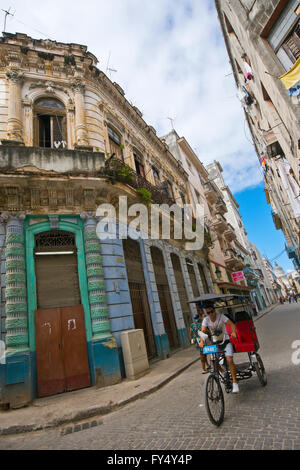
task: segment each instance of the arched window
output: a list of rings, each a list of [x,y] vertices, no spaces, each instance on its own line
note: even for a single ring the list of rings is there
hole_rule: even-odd
[[[34,107],[34,145],[39,147],[50,148],[66,148],[67,144],[66,142],[67,138],[66,133],[66,114],[64,105],[57,99],[44,97],[46,98],[41,98],[36,101]]]

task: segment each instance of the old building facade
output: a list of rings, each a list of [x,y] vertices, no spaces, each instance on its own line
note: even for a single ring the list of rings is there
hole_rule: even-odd
[[[296,0],[274,0],[267,2],[261,0],[237,1],[215,0],[216,6],[222,30],[238,90],[238,95],[245,112],[245,117],[249,126],[258,157],[263,171],[267,198],[272,207],[272,213],[276,228],[283,231],[287,244],[287,253],[295,265],[295,269],[299,269],[299,252],[300,188],[299,163],[300,151],[299,128],[300,117],[299,104],[299,88],[297,82],[300,78],[300,45],[299,32],[300,2]],[[295,84],[288,89],[286,83],[292,72]]]
[[[267,289],[268,279],[265,274],[260,265],[257,261],[259,260],[258,250],[255,248],[253,251],[253,245],[250,241],[239,210],[239,205],[225,181],[223,175],[223,170],[219,162],[215,161],[206,166],[210,179],[215,182],[222,193],[227,209],[225,216],[226,220],[234,229],[236,237],[233,248],[244,260],[244,266],[241,268],[245,277],[248,286],[252,287],[251,294],[252,299],[256,307],[257,311],[261,311],[274,302],[267,293]]]
[[[124,237],[123,210],[119,203],[119,196],[127,197],[127,204],[142,203],[149,209],[150,202],[174,204],[181,210],[188,180],[188,174],[157,135],[155,130],[144,121],[141,112],[127,101],[122,89],[97,68],[97,59],[82,45],[61,43],[47,40],[35,40],[25,35],[4,33],[0,45],[0,240],[1,266],[1,338],[6,348],[5,364],[0,361],[0,402],[13,408],[26,404],[37,396],[44,396],[93,385],[104,386],[119,382],[125,376],[120,333],[133,329],[143,329],[148,358],[167,358],[172,351],[189,344],[188,325],[195,308],[186,304],[196,294],[213,288],[207,264],[207,249],[187,252],[184,240],[165,240],[146,238],[137,230],[138,237]],[[108,203],[116,209],[117,231],[100,240],[98,226],[103,217],[98,207]],[[49,350],[56,361],[49,361]],[[135,218],[129,215],[127,225]],[[204,266],[205,278],[199,269]]]
[[[239,243],[236,232],[232,224],[226,218],[228,210],[224,195],[210,171],[210,166],[206,167],[202,164],[193,150],[184,137],[180,137],[174,130],[162,138],[168,145],[171,151],[181,163],[189,175],[187,197],[194,208],[198,204],[204,207],[204,216],[206,233],[209,240],[209,249],[208,264],[210,272],[210,276],[213,282],[213,290],[218,293],[230,293],[249,296],[253,288],[247,285],[245,280],[236,282],[233,279],[232,274],[246,267],[245,254],[248,254],[247,250]],[[221,168],[219,163],[215,162],[216,165]],[[205,282],[208,291],[208,283]]]

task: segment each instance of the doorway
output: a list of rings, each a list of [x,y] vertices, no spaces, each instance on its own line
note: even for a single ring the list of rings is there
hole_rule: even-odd
[[[165,265],[163,255],[161,250],[156,247],[151,247],[151,252],[152,260],[155,276],[158,292],[163,321],[165,330],[168,337],[169,343],[171,349],[177,348],[179,344],[177,329],[172,303],[167,276],[165,270]]]
[[[123,246],[127,272],[133,315],[134,325],[136,329],[142,329],[144,332],[145,341],[146,345],[148,358],[151,359],[157,355],[155,340],[150,310],[148,300],[142,262],[139,243],[136,241],[128,238],[128,239],[123,240]]]
[[[192,322],[192,317],[188,302],[188,296],[186,290],[184,278],[182,272],[179,256],[173,253],[171,255],[171,259],[175,277],[177,289],[181,306],[183,316],[185,325],[188,331]]]
[[[51,231],[43,232],[35,236],[35,252],[34,250],[37,299],[37,308],[35,315],[36,350],[38,397],[47,396],[91,386],[83,306],[81,304],[81,298],[78,275],[77,252],[74,233],[53,230]]]

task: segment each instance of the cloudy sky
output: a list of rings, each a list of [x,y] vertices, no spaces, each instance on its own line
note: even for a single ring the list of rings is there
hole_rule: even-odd
[[[156,128],[158,135],[163,135],[171,129],[170,117],[174,119],[174,126],[180,136],[186,137],[203,163],[208,163],[215,159],[221,162],[226,180],[234,192],[256,185],[262,178],[260,170],[240,104],[237,98],[231,70],[217,19],[213,0],[87,0],[83,1],[57,0],[45,1],[33,0],[6,0],[1,2],[3,8],[11,7],[16,16],[7,18],[7,32],[24,32],[34,37],[46,37],[64,42],[73,42],[87,45],[90,51],[96,55],[99,61],[98,67],[109,75],[112,80],[118,82],[125,91],[127,99],[143,112],[145,121]],[[118,72],[107,71],[107,65]]]
[[[251,192],[253,205],[256,201],[253,190],[260,196],[262,191],[262,174],[241,106],[238,99],[229,61],[220,29],[213,0],[84,0],[2,0],[1,8],[7,9],[11,6],[14,17],[8,16],[6,31],[11,32],[22,32],[36,38],[48,38],[63,42],[85,44],[92,53],[96,55],[99,61],[98,67],[123,88],[129,101],[141,110],[147,123],[155,127],[159,136],[171,131],[171,117],[174,126],[180,136],[185,136],[201,161],[205,164],[217,159],[223,166],[225,180],[234,194],[241,195],[241,201],[247,200],[246,190]],[[270,207],[260,199],[258,210],[268,224],[263,235],[254,218],[249,234],[264,254],[272,258],[283,250],[283,240],[282,234],[275,231],[270,215]],[[251,222],[249,210],[245,201],[241,209],[247,230]],[[274,246],[265,240],[266,230],[270,232]],[[285,257],[285,267],[290,270],[291,264]],[[2,26],[5,13],[1,12]]]

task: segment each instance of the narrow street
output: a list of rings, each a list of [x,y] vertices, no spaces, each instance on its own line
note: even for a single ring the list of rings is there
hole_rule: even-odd
[[[240,395],[225,395],[225,420],[221,428],[215,428],[208,420],[204,404],[204,387],[206,376],[201,375],[198,362],[161,390],[118,411],[103,417],[100,426],[62,436],[62,429],[1,438],[0,449],[37,449],[50,450],[55,449],[152,450],[249,449],[284,449],[289,450],[300,449],[300,410],[299,397],[300,383],[299,364],[293,364],[292,359],[300,356],[292,346],[295,341],[300,340],[300,304],[293,303],[279,306],[256,322],[257,331],[261,346],[259,352],[264,362],[268,377],[268,385],[263,389],[256,376],[240,384]],[[243,362],[244,354],[235,355],[235,362]]]

